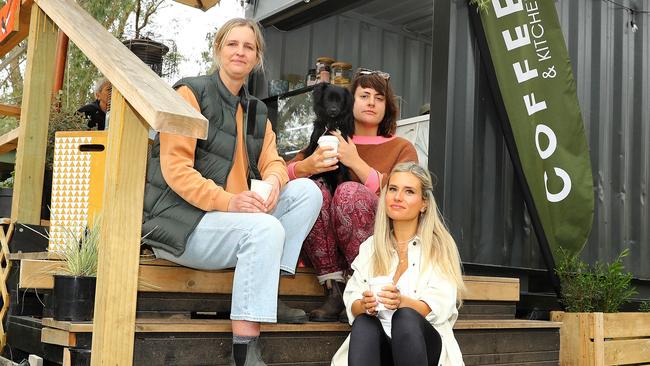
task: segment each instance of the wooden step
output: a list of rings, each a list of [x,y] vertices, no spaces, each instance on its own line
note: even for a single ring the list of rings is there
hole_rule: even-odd
[[[139,275],[139,291],[146,292],[175,292],[198,293],[231,294],[234,270],[207,271],[197,270],[180,266],[164,260],[141,260]],[[53,285],[53,274],[60,270],[62,264],[60,260],[55,260],[56,255],[45,253],[28,253],[24,254],[12,254],[11,258],[20,262],[19,288],[51,289]],[[506,301],[515,302],[519,300],[519,280],[515,278],[477,276],[464,276],[467,289],[464,300],[481,301]],[[323,288],[319,284],[313,271],[309,269],[300,269],[295,277],[282,277],[280,281],[280,295],[315,296],[323,296]]]
[[[232,332],[230,320],[216,319],[136,319],[136,333],[185,333],[189,332],[196,333],[228,333]],[[556,322],[512,319],[504,320],[460,320],[455,323],[454,330],[484,329],[559,329],[562,323]],[[262,323],[261,332],[349,332],[351,328],[347,323],[333,322],[327,323],[309,322],[305,324],[284,324]],[[80,322],[58,321],[51,318],[43,318],[42,326],[70,333],[92,333],[93,326],[92,322]],[[43,339],[44,342],[49,343],[47,339]]]
[[[453,330],[463,353],[466,365],[557,365],[559,358],[559,328],[562,323],[543,321],[511,320],[483,320],[479,321],[458,321]],[[214,365],[225,365],[230,347],[230,320],[170,319],[160,320],[138,319],[136,326],[136,360],[147,352],[154,352],[176,361],[167,364],[190,365],[191,356],[184,354],[183,348],[193,342],[194,349],[200,354],[211,355]],[[311,365],[314,361],[325,366],[350,331],[349,325],[340,323],[308,323],[301,325],[263,324],[261,337],[265,356],[273,364]],[[41,338],[44,345],[66,347],[84,347],[91,345],[92,322],[77,323],[43,319]]]
[[[454,327],[454,332],[463,352],[466,365],[513,364],[525,364],[536,365],[556,364],[559,357],[559,329],[562,323],[543,321],[519,320],[506,320],[458,321]],[[339,323],[308,323],[299,325],[281,324],[262,324],[262,339],[272,345],[291,348],[315,338],[319,341],[325,341],[329,346],[319,352],[330,352],[324,357],[320,356],[320,362],[327,362],[350,331],[350,325]],[[196,334],[194,338],[207,340],[217,338],[226,343],[231,333],[230,321],[193,319],[189,320],[169,319],[162,320],[138,319],[136,325],[136,344],[140,339],[143,347],[150,342],[157,343],[188,333]],[[41,338],[43,343],[65,347],[73,347],[89,343],[93,324],[55,321],[51,319],[42,319],[43,328]],[[299,364],[309,361],[309,358],[301,358],[286,349],[280,351],[285,354],[285,361],[291,360]],[[284,340],[278,344],[276,336]],[[226,354],[228,349],[223,350]]]

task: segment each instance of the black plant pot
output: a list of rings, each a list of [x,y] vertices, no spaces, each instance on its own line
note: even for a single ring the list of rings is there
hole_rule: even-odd
[[[77,348],[69,348],[70,356],[71,366],[91,366],[91,350],[87,349]]]
[[[96,281],[96,277],[67,276],[63,275],[54,275],[53,304],[53,317],[55,320],[74,321],[89,321],[93,319]]]
[[[159,42],[144,38],[145,39],[135,39],[123,41],[123,44],[128,48],[155,72],[157,75],[162,76],[163,56],[170,50],[167,46]]]
[[[44,178],[41,209],[41,219],[46,220],[50,220],[50,210],[52,187],[52,178],[53,176],[52,169],[46,169],[44,172]],[[0,217],[4,217],[8,218],[11,216],[11,212],[13,189],[11,188],[0,188]]]
[[[0,217],[7,218],[11,217],[11,210],[12,202],[13,188],[0,188]]]

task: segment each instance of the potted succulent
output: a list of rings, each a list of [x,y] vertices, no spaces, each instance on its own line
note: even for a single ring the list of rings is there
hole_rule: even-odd
[[[63,265],[60,272],[54,275],[53,302],[53,316],[55,320],[78,321],[88,321],[93,319],[99,241],[100,237],[100,225],[98,219],[93,226],[85,229],[81,235],[77,236],[72,230],[68,230],[68,239],[62,253]]]

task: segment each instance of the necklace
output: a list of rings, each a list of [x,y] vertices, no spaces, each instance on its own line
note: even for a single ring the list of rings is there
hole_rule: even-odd
[[[396,249],[398,252],[399,262],[400,264],[405,263],[408,258],[408,247],[405,248],[405,250],[400,250],[400,245],[406,244],[411,241],[414,240],[417,235],[418,234],[414,234],[412,237],[405,241],[397,241],[393,234],[393,236]]]

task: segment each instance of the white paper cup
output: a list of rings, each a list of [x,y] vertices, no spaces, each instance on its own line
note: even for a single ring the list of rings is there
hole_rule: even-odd
[[[336,136],[328,135],[322,135],[318,140],[318,145],[321,146],[329,146],[333,147],[333,150],[330,150],[326,152],[329,154],[334,154],[336,153],[338,149],[339,141],[337,137]],[[336,160],[335,159],[334,157],[330,157],[330,158],[323,159],[325,163],[330,163]]]
[[[377,276],[379,277],[374,277],[369,280],[370,291],[374,294],[378,304],[376,307],[376,311],[386,310],[384,304],[379,302],[377,294],[382,291],[382,287],[389,285],[392,285],[392,279],[388,276]]]
[[[251,179],[251,188],[250,190],[258,194],[265,201],[267,200],[271,192],[272,188],[272,184],[269,183],[264,181],[255,179]]]

